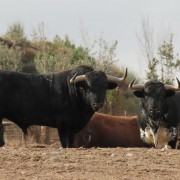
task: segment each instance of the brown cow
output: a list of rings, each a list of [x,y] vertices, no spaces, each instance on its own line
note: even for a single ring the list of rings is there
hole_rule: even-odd
[[[76,135],[74,142],[74,147],[127,147],[145,147],[144,143],[142,142],[140,138],[140,134],[137,121],[137,116],[115,116],[99,113],[95,113],[86,127]]]

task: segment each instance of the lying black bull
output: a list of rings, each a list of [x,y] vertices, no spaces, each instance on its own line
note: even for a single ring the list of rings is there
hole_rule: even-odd
[[[25,135],[27,134],[27,128],[32,125],[41,125],[58,128],[59,137],[63,147],[71,147],[73,142],[75,133],[79,131],[87,124],[94,112],[103,106],[106,90],[115,88],[126,78],[127,72],[123,78],[119,78],[107,75],[101,71],[94,71],[93,67],[85,66],[80,66],[75,69],[59,73],[44,74],[36,75],[14,72],[0,71],[0,116],[1,120],[0,124],[0,146],[4,145],[3,134],[2,119],[5,118],[9,119],[20,127]]]
[[[129,89],[135,90],[133,94],[141,99],[139,117],[139,126],[141,133],[141,139],[148,144],[153,145],[157,148],[162,148],[168,146],[168,144],[173,148],[175,148],[177,137],[177,127],[180,120],[180,92],[174,92],[180,90],[180,83],[177,78],[178,84],[178,88],[170,85],[165,85],[159,81],[153,80],[149,81],[143,85],[139,84],[137,85],[133,85],[135,78],[129,85]]]

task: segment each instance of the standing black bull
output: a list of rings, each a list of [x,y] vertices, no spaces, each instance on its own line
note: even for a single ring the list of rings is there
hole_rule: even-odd
[[[169,147],[168,144],[173,148],[175,148],[177,136],[177,126],[180,121],[180,92],[174,92],[180,90],[180,83],[177,78],[178,84],[178,88],[170,85],[165,85],[159,81],[153,80],[149,81],[143,85],[141,84],[133,85],[135,79],[130,83],[129,88],[136,91],[133,92],[135,96],[141,98],[140,106],[139,119],[139,126],[141,134],[141,138],[144,142],[157,148]]]
[[[25,73],[12,72],[4,71],[0,71],[0,116],[1,120],[0,124],[0,146],[4,145],[3,134],[2,119],[5,118],[9,119],[20,127],[25,135],[27,134],[27,128],[32,125],[40,125],[52,127],[56,127],[58,130],[59,136],[63,147],[71,147],[73,142],[75,133],[79,131],[87,124],[94,112],[103,106],[106,90],[115,88],[126,78],[127,70],[123,78],[119,78],[107,75],[101,71],[95,71],[92,67],[86,66],[80,66],[75,69],[59,73],[43,74],[38,75]]]

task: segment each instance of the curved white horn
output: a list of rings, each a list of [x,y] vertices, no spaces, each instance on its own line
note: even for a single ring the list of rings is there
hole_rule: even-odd
[[[128,87],[130,90],[143,90],[144,88],[144,84],[141,84],[133,85],[136,79],[135,77],[131,82]]]
[[[70,83],[76,83],[82,81],[86,80],[85,79],[85,75],[81,75],[77,76],[76,77],[77,73],[70,79]]]
[[[180,82],[178,78],[176,78],[178,83],[178,86],[177,87],[172,85],[164,85],[165,89],[168,90],[176,91],[180,91]]]
[[[107,75],[107,78],[108,82],[113,82],[119,85],[120,83],[126,79],[127,75],[127,67],[124,75],[122,78],[120,78],[113,76]]]

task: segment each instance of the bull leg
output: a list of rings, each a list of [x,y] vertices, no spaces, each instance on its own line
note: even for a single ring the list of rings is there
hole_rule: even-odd
[[[73,145],[75,134],[71,133],[67,133],[66,131],[66,133],[61,131],[60,133],[60,130],[58,130],[58,132],[63,149],[64,148],[69,148],[73,147]]]
[[[63,148],[68,148],[69,146],[69,137],[66,135],[60,135],[60,140]]]
[[[23,133],[23,134],[24,147],[27,147],[27,138],[28,134],[27,129],[22,129]]]
[[[2,123],[2,121],[1,119],[0,126],[0,147],[4,146],[5,142],[4,141],[4,127]]]
[[[178,149],[180,140],[179,137],[177,140],[175,149]]]
[[[69,136],[69,148],[72,148],[73,146],[74,141],[75,137],[75,134],[71,133]]]
[[[176,144],[177,140],[173,140],[175,141],[171,141],[167,144],[169,145],[173,148],[171,149],[176,149]],[[176,139],[177,139],[177,138],[176,137]]]

